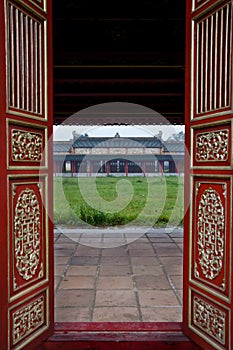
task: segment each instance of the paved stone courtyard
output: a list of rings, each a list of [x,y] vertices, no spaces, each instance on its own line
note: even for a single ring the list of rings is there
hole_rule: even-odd
[[[183,235],[183,229],[168,230],[160,229],[149,229],[147,233],[145,228],[130,228],[126,230],[118,229],[72,229],[58,228],[54,232],[55,247],[55,322],[156,322],[182,322]]]

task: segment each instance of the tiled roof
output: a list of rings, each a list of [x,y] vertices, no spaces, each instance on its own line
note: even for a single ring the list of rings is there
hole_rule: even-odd
[[[142,137],[135,137],[131,138],[119,137],[115,137],[111,138],[107,137],[81,137],[74,141],[54,141],[53,146],[54,144],[54,153],[58,154],[61,153],[70,153],[71,147],[83,149],[81,148],[92,148],[96,147],[101,148],[136,148],[140,147],[151,148],[164,148],[164,153],[184,153],[184,147],[185,147],[183,142],[175,141],[162,141],[155,137],[148,137],[150,138]]]
[[[67,153],[69,152],[72,145],[72,141],[54,141],[53,144],[53,149],[54,153]]]
[[[153,148],[162,148],[162,144],[160,140],[155,137],[148,138],[142,137],[124,138],[126,137],[115,137],[111,138],[107,137],[103,138],[99,137],[80,137],[73,143],[73,147],[76,148],[92,148],[96,147],[101,148],[109,147],[114,148],[122,148],[140,147]]]
[[[164,148],[164,150],[165,154],[166,152],[170,153],[171,152],[180,153],[184,153],[184,148],[185,146],[183,142],[176,141],[170,142],[172,141],[165,142],[167,141],[163,142]]]

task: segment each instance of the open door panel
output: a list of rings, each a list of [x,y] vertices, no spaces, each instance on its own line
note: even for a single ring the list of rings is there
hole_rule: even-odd
[[[190,169],[186,175],[186,206],[190,206],[185,219],[185,255],[184,288],[184,326],[185,334],[205,349],[233,349],[232,310],[232,174],[232,118],[233,114],[232,85],[232,1],[187,0],[187,35],[186,48],[187,52],[186,69],[186,126],[187,148],[189,152],[186,156],[186,169]]]
[[[51,197],[52,174],[51,157],[49,157],[49,138],[52,132],[53,119],[52,114],[52,85],[51,28],[51,1],[43,0],[5,0],[0,2],[0,65],[1,69],[0,90],[1,97],[0,110],[0,126],[1,132],[0,147],[1,151],[0,164],[0,187],[1,253],[0,257],[1,279],[0,299],[1,307],[0,339],[1,349],[35,349],[41,340],[50,335],[53,325],[53,255],[52,251],[53,229],[49,214],[52,214]]]

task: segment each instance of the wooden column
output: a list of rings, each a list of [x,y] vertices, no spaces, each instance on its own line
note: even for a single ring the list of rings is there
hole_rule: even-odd
[[[164,171],[164,161],[159,161],[159,173],[160,171],[163,175]]]
[[[111,174],[110,173],[110,163],[108,160],[106,164],[107,171],[107,175]]]
[[[127,178],[128,176],[128,162],[126,159],[125,168],[125,172]]]
[[[89,170],[89,175],[91,178],[93,170],[93,166],[92,161],[90,161]]]
[[[146,176],[146,162],[144,161],[142,161],[142,169],[144,177]]]

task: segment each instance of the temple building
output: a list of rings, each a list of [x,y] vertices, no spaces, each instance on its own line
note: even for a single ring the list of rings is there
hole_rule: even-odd
[[[131,176],[136,175],[151,176],[163,173],[176,174],[180,174],[184,172],[184,144],[180,141],[165,141],[156,137],[120,137],[119,132],[113,137],[98,137],[80,136],[73,140],[69,141],[54,141],[54,171],[55,175],[76,176],[108,175],[121,176]]]

